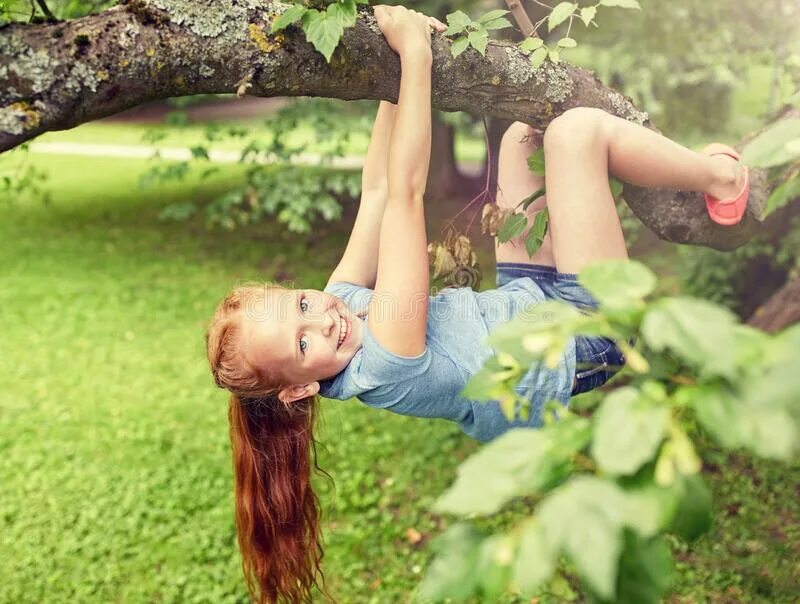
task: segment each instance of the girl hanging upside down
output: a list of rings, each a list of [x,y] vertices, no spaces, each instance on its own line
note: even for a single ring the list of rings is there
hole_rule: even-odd
[[[608,181],[608,173],[633,185],[703,191],[711,218],[724,225],[740,221],[749,191],[746,169],[740,169],[734,151],[717,144],[701,155],[660,135],[596,109],[574,108],[554,119],[544,133],[547,195],[528,207],[529,216],[548,207],[549,230],[542,246],[529,258],[521,238],[496,245],[497,289],[477,293],[468,288],[448,289],[430,298],[428,260],[423,199],[429,164],[431,131],[431,28],[444,31],[443,23],[402,7],[377,6],[374,14],[389,45],[400,57],[402,72],[398,104],[380,103],[363,171],[360,206],[349,242],[324,291],[265,285],[235,288],[219,305],[207,333],[207,353],[216,384],[231,391],[229,414],[235,476],[237,530],[249,589],[259,602],[307,600],[316,581],[322,556],[318,503],[310,482],[311,463],[316,464],[313,434],[318,394],[341,400],[356,397],[369,406],[411,416],[453,420],[470,436],[486,442],[514,426],[539,424],[543,404],[554,399],[566,405],[572,395],[603,385],[625,362],[612,340],[577,336],[569,342],[555,370],[538,364],[525,375],[515,390],[531,401],[530,420],[508,422],[497,403],[474,402],[461,396],[462,388],[494,352],[486,343],[487,334],[522,311],[549,299],[563,300],[587,312],[597,305],[575,276],[590,261],[627,258],[626,247]],[[501,207],[516,208],[521,200],[542,186],[542,180],[529,171],[526,160],[535,149],[529,126],[515,122],[504,135],[500,148],[497,202]]]

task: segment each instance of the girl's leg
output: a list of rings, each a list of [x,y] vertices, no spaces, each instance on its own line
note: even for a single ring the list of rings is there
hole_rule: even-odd
[[[710,157],[690,150],[654,132],[596,109],[578,108],[568,111],[552,121],[545,133],[544,140],[548,205],[555,261],[559,272],[577,273],[587,264],[595,260],[627,258],[627,251],[615,206],[608,185],[608,174],[635,185],[707,192],[722,200],[737,193],[737,161],[724,156]]]
[[[534,140],[532,127],[520,122],[515,122],[506,131],[500,145],[498,161],[498,186],[496,200],[499,207],[513,209],[525,198],[543,186],[544,178],[533,174],[528,168],[527,159],[538,147]],[[525,263],[555,266],[552,250],[552,242],[549,232],[545,237],[542,245],[531,258],[526,252],[524,241],[528,228],[520,237],[505,243],[500,243],[495,237],[496,262],[504,262]],[[546,200],[542,196],[526,209],[530,225],[534,215],[545,207]]]

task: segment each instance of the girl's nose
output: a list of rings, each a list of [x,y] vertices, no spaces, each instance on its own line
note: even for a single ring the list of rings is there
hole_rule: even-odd
[[[329,336],[333,332],[336,322],[331,312],[326,312],[323,318],[323,331],[324,335]]]

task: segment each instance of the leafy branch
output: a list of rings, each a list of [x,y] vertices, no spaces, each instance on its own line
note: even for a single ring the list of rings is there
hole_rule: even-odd
[[[513,429],[486,446],[461,464],[454,484],[437,500],[434,510],[461,518],[434,543],[437,554],[419,588],[424,599],[463,598],[478,594],[490,602],[507,590],[529,598],[538,596],[558,576],[560,558],[567,558],[593,602],[658,603],[670,590],[673,563],[666,534],[693,541],[708,530],[712,520],[711,495],[700,474],[700,459],[688,428],[699,426],[726,449],[746,448],[759,455],[789,461],[800,446],[800,367],[795,352],[800,345],[800,325],[773,337],[741,324],[729,311],[708,301],[680,296],[647,301],[656,286],[656,275],[638,262],[620,261],[589,265],[578,278],[600,303],[599,312],[584,315],[565,303],[552,301],[536,307],[538,315],[552,318],[541,322],[522,315],[492,333],[489,342],[498,352],[466,386],[465,397],[498,401],[509,418],[534,412],[519,408],[515,383],[528,368],[539,363],[553,366],[562,360],[574,335],[601,335],[614,339],[627,358],[627,384],[605,396],[591,418],[579,416],[559,404],[535,411],[544,424],[540,429]],[[504,533],[480,533],[466,519],[495,514],[517,497],[536,496],[535,512]]]

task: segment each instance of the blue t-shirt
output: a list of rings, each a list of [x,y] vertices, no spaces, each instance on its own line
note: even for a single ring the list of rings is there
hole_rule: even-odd
[[[507,322],[528,306],[546,301],[545,295],[534,280],[520,277],[494,290],[476,292],[468,288],[449,288],[429,298],[425,352],[416,357],[403,357],[390,352],[378,343],[363,318],[363,344],[346,368],[335,377],[320,383],[322,396],[342,400],[356,397],[367,405],[410,416],[447,419],[456,422],[466,434],[481,441],[491,440],[512,427],[540,425],[543,405],[552,399],[566,405],[570,397],[575,371],[575,344],[571,338],[558,367],[550,369],[541,364],[529,369],[514,390],[532,402],[529,420],[508,422],[497,402],[474,401],[460,395],[469,379],[495,351],[486,343],[487,335],[496,327]],[[329,284],[326,291],[340,298],[356,313],[364,313],[368,308],[374,290],[344,282]]]

